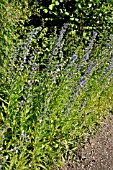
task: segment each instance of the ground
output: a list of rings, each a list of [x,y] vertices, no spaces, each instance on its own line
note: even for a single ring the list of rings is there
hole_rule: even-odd
[[[65,165],[65,170],[113,170],[113,115],[110,114],[107,119],[106,118],[100,129],[98,133],[89,139],[89,142],[84,145],[85,146],[78,149],[79,155],[79,162],[77,163],[67,162],[66,167]]]

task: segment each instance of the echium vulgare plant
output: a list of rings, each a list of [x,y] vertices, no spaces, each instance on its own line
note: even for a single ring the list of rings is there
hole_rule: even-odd
[[[31,102],[30,99],[32,95],[33,84],[34,84],[35,79],[35,75],[38,69],[38,65],[35,61],[35,52],[30,53],[31,44],[33,40],[33,39],[38,32],[41,31],[41,27],[36,28],[38,29],[33,29],[30,33],[30,35],[26,40],[24,43],[21,43],[17,46],[19,47],[14,47],[14,55],[12,55],[12,59],[11,57],[8,65],[9,67],[8,74],[7,78],[9,82],[11,85],[11,93],[14,92],[15,88],[15,83],[17,83],[18,81],[18,93],[22,93],[20,94],[22,95],[19,100],[18,107],[21,107],[22,105],[26,105],[26,102],[29,103]],[[20,84],[19,86],[19,82],[22,82]],[[23,94],[24,92],[24,96]]]
[[[88,47],[86,48],[85,52],[85,54],[86,52],[85,57],[81,58],[79,61],[78,57],[79,58],[76,54],[74,54],[70,57],[66,68],[62,70],[61,74],[59,75],[64,79],[66,79],[71,81],[75,75],[75,73],[77,74],[81,74],[82,70],[83,71],[83,75],[79,77],[81,78],[77,80],[76,80],[74,84],[69,83],[71,88],[69,88],[75,90],[72,92],[70,92],[70,99],[71,98],[75,97],[71,95],[75,93],[77,97],[78,95],[82,86],[82,89],[88,80],[88,76],[93,68],[95,67],[97,62],[95,61],[96,62],[92,61],[90,61],[87,59],[89,59],[89,56],[93,47],[94,42],[96,39],[96,37],[97,33],[95,32],[94,31],[92,40],[90,40],[90,43]],[[57,73],[57,74],[54,74],[53,78],[56,79],[57,79],[58,75],[58,71],[59,72],[60,72],[60,68],[57,68],[55,73]],[[86,70],[84,70],[85,68],[86,62],[88,62],[86,63],[91,62],[89,67],[88,64],[87,65]],[[69,102],[72,102],[69,98],[66,103],[69,105]],[[59,32],[63,34],[63,31]],[[76,84],[76,87],[73,87],[73,85],[75,86]],[[57,65],[58,67],[61,63],[58,65]],[[63,64],[65,64],[64,62]],[[70,110],[69,108],[68,110]],[[53,53],[54,55],[54,52]],[[62,111],[63,113],[63,110]]]
[[[6,71],[7,83],[8,85],[5,90],[8,94],[7,103],[2,102],[3,111],[1,115],[3,124],[0,128],[1,132],[0,154],[1,168],[14,169],[56,169],[60,167],[62,162],[68,159],[70,160],[74,157],[77,144],[88,136],[88,133],[93,133],[92,130],[94,125],[99,122],[99,115],[103,114],[104,110],[109,108],[113,100],[108,101],[108,98],[112,98],[113,94],[109,89],[112,89],[113,77],[113,41],[112,36],[106,47],[101,48],[101,43],[98,47],[96,43],[97,32],[94,32],[88,46],[83,51],[83,46],[75,51],[72,56],[64,56],[63,50],[66,40],[64,36],[69,25],[64,24],[59,35],[54,44],[54,38],[50,40],[50,45],[49,54],[45,52],[43,55],[48,61],[45,68],[41,71],[39,71],[39,64],[38,58],[41,53],[41,48],[34,48],[32,41],[34,42],[38,37],[37,35],[42,33],[42,28],[40,27],[33,29],[28,36],[28,38],[20,44],[15,45],[14,52],[8,63]],[[42,57],[41,63],[44,62]],[[101,100],[103,97],[105,101]],[[108,107],[106,104],[107,101]]]
[[[70,58],[69,62],[65,70],[64,68],[61,73],[61,77],[63,77],[64,81],[70,81],[69,84],[70,89],[69,87],[68,93],[70,90],[70,94],[69,97],[64,105],[65,105],[63,110],[62,108],[62,112],[66,112],[64,111],[67,107],[66,115],[69,115],[70,108],[69,107],[72,107],[72,101],[76,102],[75,101],[75,95],[77,98],[83,89],[85,89],[85,85],[87,87],[87,85],[93,74],[98,75],[98,72],[100,72],[99,75],[102,78],[101,76],[102,72],[101,68],[106,69],[106,68],[109,62],[112,65],[111,53],[112,50],[111,49],[112,45],[111,45],[108,53],[107,54],[103,53],[98,54],[99,51],[98,50],[96,54],[99,55],[94,57],[93,55],[92,55],[95,50],[93,46],[95,45],[94,43],[96,40],[97,33],[95,32],[94,31],[92,39],[88,42],[90,42],[88,47],[84,50],[84,55],[79,61],[78,59],[79,57],[75,54],[73,54]],[[112,76],[112,68],[113,67],[109,65],[110,70],[107,72],[111,73],[110,80]],[[58,75],[57,73],[56,76],[54,74],[54,78],[55,80],[58,76]],[[84,107],[82,103],[81,102],[80,107]],[[83,103],[86,103],[86,99],[84,99]],[[104,76],[104,78],[107,82],[107,80]],[[100,51],[101,46],[101,44],[99,49]],[[102,59],[102,56],[106,56],[104,57]],[[61,85],[63,83],[61,80]],[[60,69],[57,70],[60,72]],[[49,99],[50,102],[50,96],[48,99]],[[59,96],[59,92],[57,95]],[[87,88],[86,87],[86,90],[87,92]],[[57,94],[57,89],[56,92]],[[53,98],[52,99],[54,102]],[[64,84],[62,85],[63,86]],[[55,96],[56,98],[56,95]],[[68,105],[68,108],[67,106]],[[48,109],[48,106],[47,107]]]
[[[97,81],[100,81],[100,79],[98,79],[98,77],[101,77],[101,80],[103,79],[104,79],[104,84],[103,82],[102,89],[106,86],[105,85],[107,82],[108,84],[111,79],[112,81],[113,71],[113,56],[112,45],[111,45],[113,40],[111,36],[110,45],[109,44],[109,49],[107,49],[107,53],[105,53],[106,48],[103,48],[103,49],[102,53],[98,54],[98,51],[97,54],[99,56],[93,57],[91,53],[94,51],[92,50],[96,47],[93,47],[96,39],[97,33],[95,32],[93,32],[93,36],[91,40],[88,42],[90,42],[88,47],[86,47],[85,52],[85,54],[83,58],[80,62],[78,66],[76,63],[77,72],[78,73],[80,73],[80,78],[76,87],[75,85],[77,83],[72,83],[75,87],[71,89],[73,89],[74,90],[70,93],[73,94],[75,93],[78,98],[78,94],[79,95],[81,90],[87,91],[88,90],[87,85],[88,85],[90,80],[92,80],[92,76],[97,75],[97,79]],[[74,54],[73,58],[77,60],[77,56],[75,55]],[[109,74],[108,76],[102,76],[104,73]],[[86,103],[86,97],[83,102],[84,103]],[[82,105],[83,108],[84,107],[82,103],[81,104],[80,109]],[[76,62],[76,61],[74,62],[75,64]],[[101,49],[101,44],[100,47]],[[106,57],[101,57],[104,56]],[[98,74],[99,71],[99,76]],[[71,78],[72,80],[72,75]],[[101,69],[102,68],[104,69]]]
[[[2,142],[1,153],[0,157],[2,166],[5,167],[5,165],[10,166],[9,161],[10,160],[11,162],[11,156],[16,154],[18,156],[24,147],[24,143],[27,143],[27,136],[25,131],[28,126],[30,117],[32,121],[30,110],[32,106],[32,95],[33,85],[37,68],[37,64],[35,61],[35,57],[32,52],[32,54],[30,54],[30,44],[33,38],[38,32],[42,28],[38,28],[31,31],[29,39],[26,39],[25,43],[19,44],[19,46],[15,47],[14,48],[14,52],[9,56],[11,56],[8,60],[7,65],[7,67],[5,62],[4,64],[4,68],[5,72],[2,78],[5,81],[4,86],[4,90],[6,95],[7,93],[7,97],[3,100],[1,117],[0,121],[6,121],[6,126],[3,125],[1,140]],[[29,59],[27,62],[27,55],[29,55]],[[9,144],[10,139],[12,142]],[[17,167],[19,166],[18,164]]]

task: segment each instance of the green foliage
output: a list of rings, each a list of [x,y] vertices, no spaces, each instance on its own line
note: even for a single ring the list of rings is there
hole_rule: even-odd
[[[36,6],[34,6],[34,10],[36,7],[40,13],[41,18],[44,20],[45,26],[49,26],[50,27],[56,23],[57,26],[63,22],[64,23],[68,22],[69,23],[74,24],[74,28],[77,32],[77,34],[81,35],[81,38],[86,33],[89,37],[90,32],[93,30],[97,31],[100,33],[104,32],[104,30],[108,30],[110,34],[110,32],[112,32],[111,24],[113,21],[113,4],[109,1],[96,1],[98,0],[92,1],[93,0],[87,1],[84,0],[80,1],[75,0],[65,1],[64,0],[58,1],[46,1],[46,2],[42,0],[42,1],[35,2]],[[48,24],[51,23],[51,25]]]
[[[83,143],[88,140],[86,139],[95,133],[101,123],[103,118],[107,116],[109,112],[113,110],[113,62],[112,58],[113,50],[113,37],[107,37],[101,33],[102,38],[96,42],[96,33],[93,33],[93,38],[90,38],[90,42],[86,49],[82,41],[78,46],[77,42],[82,40],[74,29],[74,25],[70,23],[64,25],[58,36],[57,32],[57,28],[48,36],[49,27],[46,27],[46,20],[43,16],[51,11],[58,18],[59,6],[63,3],[70,3],[73,1],[52,1],[52,6],[50,1],[42,2],[41,6],[37,7],[37,4],[31,1],[24,0],[11,2],[2,0],[0,7],[2,11],[1,16],[1,22],[2,28],[0,33],[1,35],[1,51],[0,51],[2,59],[0,69],[1,82],[0,83],[0,164],[0,168],[11,170],[14,169],[26,170],[31,169],[57,169],[62,167],[67,160],[76,160],[76,151],[78,144]],[[34,9],[34,14],[40,17],[41,11],[45,11],[42,16],[43,24],[39,27],[34,28],[33,26],[24,27],[25,21],[29,22]],[[76,1],[77,3],[71,5],[77,5],[79,12],[84,7],[86,12],[86,1]],[[100,1],[95,1],[94,5],[102,10],[106,5],[103,6]],[[70,11],[66,11],[61,15],[67,16]],[[98,9],[95,14],[95,16],[99,14]],[[93,26],[91,27],[96,27],[96,20]],[[91,0],[89,4],[93,4],[93,2]],[[63,18],[59,14],[59,18]],[[108,34],[106,29],[106,35]]]
[[[17,30],[17,24],[20,18],[21,10],[20,12],[19,8],[15,8],[17,7],[13,4],[15,3],[9,3],[8,0],[4,1],[2,0],[0,4],[0,22],[1,26],[0,35],[0,65],[2,65],[4,61],[5,64],[5,60],[8,60],[6,59],[11,57],[10,56],[14,49],[14,45],[16,45],[17,37],[18,39],[18,34],[16,34]]]
[[[95,31],[99,33],[99,35],[105,33],[105,30],[107,30],[109,34],[112,33],[112,29],[111,25],[113,21],[113,4],[109,1],[103,0],[105,1],[96,1],[98,0],[92,1],[93,0],[88,1],[84,0],[80,1],[75,0],[63,1],[65,0],[57,1],[49,1],[51,0],[45,1],[46,0],[38,1],[26,0],[22,0],[20,1],[14,1],[15,8],[19,10],[20,18],[18,21],[17,26],[17,30],[16,30],[20,36],[20,38],[24,37],[25,39],[25,34],[28,33],[31,28],[41,26],[44,28],[46,27],[48,28],[48,32],[46,36],[46,37],[50,36],[48,35],[53,32],[54,28],[55,25],[59,31],[60,28],[61,30],[61,26],[66,22],[73,26],[71,31],[75,31],[77,35],[79,35],[80,36],[82,40],[87,40],[91,35],[91,31]]]
[[[9,72],[14,66],[11,67],[3,73],[4,77],[3,82],[5,86],[6,82],[5,76],[9,76],[7,80],[9,85],[6,89],[8,93],[7,102],[2,101],[1,124],[2,124],[1,129],[2,130],[1,137],[2,140],[1,147],[2,166],[7,169],[26,169],[30,168],[35,169],[57,169],[62,166],[66,160],[76,160],[75,152],[79,143],[85,142],[89,136],[94,134],[102,120],[112,108],[113,102],[113,82],[111,74],[113,73],[110,57],[112,48],[112,41],[110,41],[111,44],[109,49],[98,45],[94,47],[90,55],[90,66],[88,62],[84,63],[83,59],[85,54],[82,50],[82,44],[79,48],[79,52],[78,67],[71,63],[64,69],[58,73],[56,79],[61,79],[58,86],[54,79],[56,75],[53,74],[55,62],[58,62],[54,60],[52,67],[39,74],[39,71],[34,72],[31,80],[35,82],[30,85],[30,70],[26,69],[20,74],[19,68],[14,72]],[[85,86],[80,85],[79,81],[81,78],[81,71],[85,72]],[[97,60],[97,65],[91,71],[88,78],[87,73],[87,69]],[[73,91],[77,85],[78,94]],[[105,69],[109,66],[108,73]],[[81,70],[78,69],[82,66]],[[104,51],[107,50],[107,53]]]

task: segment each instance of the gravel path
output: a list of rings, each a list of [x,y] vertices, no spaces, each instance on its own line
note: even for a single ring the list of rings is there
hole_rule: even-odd
[[[65,170],[113,170],[113,115],[110,115],[105,121],[101,129],[96,135],[91,138],[89,143],[85,145],[85,146],[82,150],[81,148],[80,157],[81,157],[80,162],[75,164],[71,163],[68,163]]]

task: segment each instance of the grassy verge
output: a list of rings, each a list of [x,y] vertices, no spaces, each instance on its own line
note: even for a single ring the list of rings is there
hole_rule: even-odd
[[[66,160],[76,160],[75,152],[78,144],[85,141],[89,136],[94,134],[98,128],[98,124],[102,123],[103,118],[107,116],[109,112],[113,110],[113,56],[113,39],[109,37],[109,44],[103,46],[101,42],[96,42],[96,33],[94,33],[87,48],[85,48],[81,43],[79,47],[74,48],[74,52],[72,56],[73,51],[70,44],[67,54],[71,56],[63,56],[67,49],[64,43],[65,38],[63,36],[68,26],[64,25],[54,46],[54,36],[49,38],[50,50],[44,52],[41,62],[47,61],[46,66],[40,71],[40,64],[38,61],[39,56],[42,55],[41,50],[42,50],[38,45],[36,51],[35,49],[31,55],[30,50],[31,43],[39,39],[36,36],[38,32],[41,28],[34,29],[25,41],[15,47],[15,51],[7,58],[1,67],[1,76],[0,99],[1,106],[0,107],[0,133],[0,168],[6,170],[11,170],[16,169],[20,170],[37,169],[57,169],[62,166],[62,168]],[[29,60],[26,59],[29,54]]]

